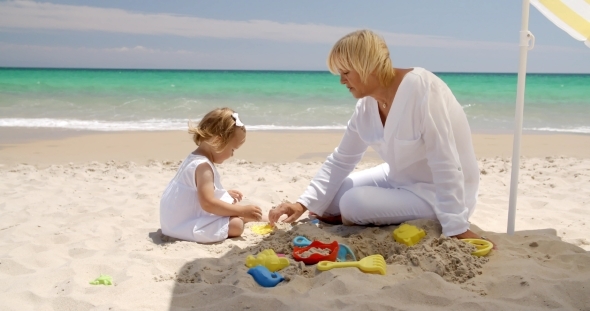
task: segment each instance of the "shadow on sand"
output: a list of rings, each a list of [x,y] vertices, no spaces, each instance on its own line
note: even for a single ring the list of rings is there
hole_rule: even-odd
[[[423,256],[418,266],[410,260],[399,261],[400,256],[410,258],[413,250],[392,241],[391,232],[397,226],[375,227],[351,227],[321,224],[319,227],[304,221],[287,231],[278,229],[248,247],[240,248],[231,240],[207,246],[215,250],[223,250],[223,254],[217,258],[199,258],[186,264],[177,272],[169,310],[403,310],[426,309],[434,307],[451,310],[464,309],[493,310],[506,309],[522,309],[581,308],[590,305],[590,296],[581,295],[579,288],[590,285],[588,279],[577,277],[574,269],[582,269],[586,277],[590,271],[590,253],[576,246],[561,241],[552,229],[517,232],[514,236],[489,232],[484,233],[499,245],[499,249],[480,262],[482,272],[462,283],[451,282],[429,268]],[[388,271],[385,276],[363,273],[355,268],[335,269],[323,272],[292,259],[292,239],[299,235],[326,242],[336,240],[350,246],[359,259],[373,253],[380,253],[388,260]],[[259,286],[247,272],[245,261],[246,255],[258,253],[267,248],[286,255],[291,260],[291,266],[277,272],[287,279],[271,289]],[[174,239],[163,236],[158,232],[149,233],[154,243],[174,243]],[[542,286],[528,286],[542,279],[547,283]],[[438,250],[432,251],[431,256],[439,256]],[[472,230],[481,233],[479,228],[472,226]]]

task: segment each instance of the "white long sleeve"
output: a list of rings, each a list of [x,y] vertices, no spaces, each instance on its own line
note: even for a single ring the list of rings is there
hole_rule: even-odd
[[[344,135],[338,147],[330,154],[305,191],[297,201],[307,207],[307,209],[317,214],[322,215],[336,194],[343,181],[354,169],[356,165],[362,159],[363,155],[367,149],[367,145],[359,136],[356,125],[359,109],[363,108],[359,100],[353,115],[349,121]]]

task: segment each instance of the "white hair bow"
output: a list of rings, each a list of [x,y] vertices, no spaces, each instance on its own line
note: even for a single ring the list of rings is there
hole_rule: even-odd
[[[236,113],[235,111],[232,115],[232,117],[235,121],[236,126],[241,127],[245,126],[244,125],[239,118],[237,111]]]

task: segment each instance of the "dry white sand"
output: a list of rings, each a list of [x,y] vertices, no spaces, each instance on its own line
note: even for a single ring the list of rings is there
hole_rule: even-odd
[[[209,245],[174,240],[161,235],[159,229],[159,196],[176,171],[180,157],[137,164],[125,160],[93,162],[82,158],[69,165],[53,160],[55,164],[17,164],[4,161],[0,171],[0,310],[7,310],[300,310],[428,310],[432,309],[467,310],[590,310],[590,210],[590,159],[583,157],[526,157],[522,162],[515,236],[505,235],[510,177],[510,161],[501,157],[483,157],[478,161],[482,173],[478,206],[472,219],[472,229],[495,241],[500,248],[484,258],[471,257],[459,241],[441,238],[439,225],[434,221],[417,220],[412,223],[427,230],[427,236],[416,246],[408,248],[392,241],[391,233],[395,227],[349,227],[311,224],[305,216],[293,226],[283,224],[273,234],[262,236],[250,231],[250,223],[243,237]],[[273,288],[259,287],[247,272],[245,257],[267,248],[290,255],[292,237],[301,235],[326,242],[336,240],[348,244],[359,258],[372,254],[382,254],[387,262],[387,275],[367,274],[355,268],[343,268],[322,272],[292,260],[289,267],[278,272],[288,279]],[[243,160],[232,160],[218,167],[226,189],[239,189],[246,195],[245,203],[257,204],[266,211],[283,200],[295,200],[321,165],[318,161],[262,163]],[[114,286],[97,286],[88,284],[102,273],[113,276]],[[362,170],[375,164],[370,158],[357,167]],[[64,158],[71,157],[76,147],[63,149]]]

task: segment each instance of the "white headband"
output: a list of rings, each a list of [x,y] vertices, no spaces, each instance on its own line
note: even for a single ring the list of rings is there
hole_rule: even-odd
[[[244,125],[240,120],[237,112],[234,112],[232,115],[232,117],[235,121],[236,126],[241,127],[245,126]]]

